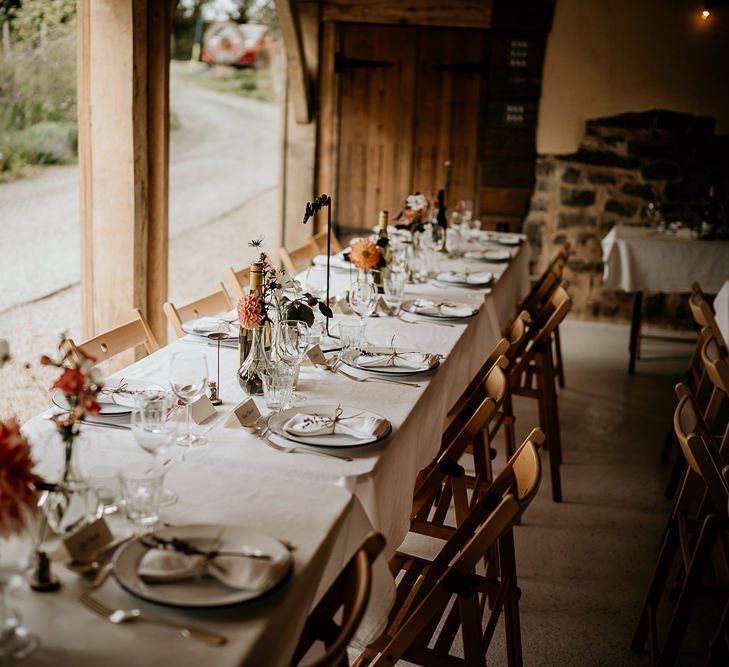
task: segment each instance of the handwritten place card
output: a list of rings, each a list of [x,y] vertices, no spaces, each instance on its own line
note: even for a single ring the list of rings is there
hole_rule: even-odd
[[[204,395],[191,405],[191,416],[193,421],[198,425],[202,424],[217,414],[216,410],[212,403],[207,395]]]
[[[113,537],[103,517],[102,517],[89,524],[82,527],[63,539],[63,544],[71,559],[78,561],[84,561],[88,560],[100,549],[113,541]]]
[[[320,345],[316,345],[307,351],[307,356],[313,365],[327,365],[327,360],[324,354],[321,349]]]
[[[259,409],[253,399],[249,398],[236,406],[227,419],[225,423],[225,428],[246,427],[253,427],[260,418],[261,414]]]
[[[343,315],[348,315],[354,313],[349,305],[347,298],[341,297],[336,300],[336,304]]]

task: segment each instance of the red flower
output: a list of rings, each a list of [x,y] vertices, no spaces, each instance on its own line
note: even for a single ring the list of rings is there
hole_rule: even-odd
[[[94,396],[88,395],[84,395],[81,400],[82,400],[82,404],[87,414],[94,415],[98,415],[100,412],[100,406],[96,400]]]
[[[65,368],[61,376],[57,379],[52,388],[61,390],[65,396],[77,396],[83,391],[84,385],[84,376],[79,370],[71,368]]]
[[[0,537],[7,537],[20,531],[24,526],[24,510],[30,510],[35,506],[37,498],[33,484],[41,479],[31,471],[34,464],[31,456],[30,445],[20,433],[20,426],[14,419],[4,422],[0,421]]]

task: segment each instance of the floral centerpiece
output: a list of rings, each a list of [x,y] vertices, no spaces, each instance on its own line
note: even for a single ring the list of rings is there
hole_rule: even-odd
[[[68,405],[68,409],[51,417],[64,445],[63,467],[59,481],[60,492],[56,494],[48,506],[50,519],[55,520],[55,530],[61,530],[64,517],[71,501],[72,493],[83,489],[80,476],[75,472],[73,456],[74,443],[80,431],[81,424],[86,417],[100,414],[100,407],[97,398],[103,387],[103,381],[99,370],[95,365],[95,360],[78,348],[63,334],[60,338],[57,357],[53,358],[44,354],[40,360],[41,365],[56,367],[62,371],[50,389],[60,391]]]
[[[345,258],[361,271],[385,268],[384,256],[377,244],[369,239],[360,239],[352,244],[348,253],[345,253]]]
[[[431,201],[424,195],[419,192],[417,192],[407,197],[401,210],[396,219],[398,229],[404,229],[413,232],[423,232],[425,229],[425,225],[431,221],[432,213]]]
[[[276,329],[278,323],[290,320],[299,320],[311,326],[315,320],[315,308],[326,317],[332,317],[332,311],[328,304],[308,292],[302,292],[301,285],[283,269],[276,269],[271,263],[266,253],[262,252],[257,261],[251,265],[251,293],[240,298],[237,305],[237,312],[241,327],[241,352],[243,352],[243,332],[252,332],[250,345],[238,371],[239,382],[244,391],[250,395],[260,395],[262,391],[261,373],[270,361],[265,344],[264,327],[269,326],[273,332],[274,338],[278,335]],[[261,244],[261,239],[250,242],[251,247],[258,248]]]

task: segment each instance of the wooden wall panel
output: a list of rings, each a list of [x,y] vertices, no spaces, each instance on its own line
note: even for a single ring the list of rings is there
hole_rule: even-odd
[[[337,222],[341,227],[362,229],[375,226],[380,208],[398,211],[403,196],[409,192],[411,180],[411,164],[413,125],[413,106],[415,61],[415,40],[407,37],[410,29],[399,27],[342,25],[341,53],[347,60],[371,60],[376,53],[377,60],[389,64],[385,66],[344,66],[339,75],[341,82],[339,108],[340,113]]]
[[[329,21],[413,25],[479,28],[488,28],[491,23],[491,12],[492,0],[352,0],[323,0],[323,19]]]
[[[417,77],[418,87],[414,110],[416,121],[415,129],[413,178],[411,190],[429,193],[431,189],[442,186],[445,178],[444,161],[451,160],[452,174],[450,193],[451,203],[461,199],[473,200],[476,189],[476,171],[478,159],[478,131],[482,76],[487,51],[488,37],[482,30],[431,29],[418,30],[418,54]]]

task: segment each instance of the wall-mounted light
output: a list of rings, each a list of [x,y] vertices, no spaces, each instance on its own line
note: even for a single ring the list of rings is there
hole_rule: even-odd
[[[721,4],[721,0],[704,0],[704,4],[703,8],[700,13],[700,18],[704,21],[708,21],[712,15],[716,7]]]
[[[706,8],[704,9],[703,9],[701,13],[701,19],[706,20],[710,17],[711,13],[710,9]]]

